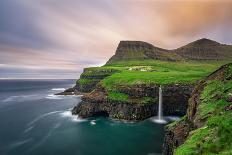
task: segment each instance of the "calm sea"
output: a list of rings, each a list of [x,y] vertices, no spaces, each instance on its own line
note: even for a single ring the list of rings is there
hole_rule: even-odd
[[[56,96],[52,94],[62,91],[65,88],[71,87],[76,82],[73,80],[0,80],[0,154],[3,155],[154,155],[161,154],[164,132],[164,125],[155,123],[150,119],[139,122],[124,122],[102,117],[86,119],[81,119],[71,115],[70,111],[74,105],[78,104],[81,100],[79,96]]]

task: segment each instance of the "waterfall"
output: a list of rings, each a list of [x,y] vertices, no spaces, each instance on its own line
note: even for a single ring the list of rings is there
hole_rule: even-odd
[[[152,120],[156,123],[163,124],[167,123],[163,116],[163,112],[162,103],[163,105],[162,100],[162,94],[163,96],[162,92],[162,88],[160,85],[159,90],[159,98],[158,109],[158,113],[157,117],[156,117]]]
[[[162,103],[162,88],[160,85],[159,90],[159,99],[158,112],[158,118],[159,120],[163,120],[163,116]]]

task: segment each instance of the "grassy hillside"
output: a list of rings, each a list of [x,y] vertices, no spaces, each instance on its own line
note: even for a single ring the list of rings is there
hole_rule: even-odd
[[[107,77],[102,81],[104,86],[109,90],[113,89],[117,89],[117,86],[122,85],[145,84],[159,84],[184,83],[193,83],[198,80],[207,75],[216,69],[220,66],[225,63],[220,61],[208,62],[186,62],[182,61],[176,62],[161,61],[155,60],[146,60],[142,61],[122,61],[108,65],[107,65],[102,68],[114,68],[121,71],[119,72]]]
[[[232,81],[230,80],[232,76],[232,65],[230,65],[227,73],[225,79],[229,80],[212,80],[208,81],[200,97],[201,103],[198,108],[196,115],[196,120],[206,120],[206,123],[202,127],[192,131],[186,142],[182,145],[176,149],[174,154],[179,155],[192,155],[199,154],[214,155],[212,154],[228,155],[232,154],[232,111],[231,113],[232,107],[231,103],[232,95]]]
[[[94,84],[96,85],[99,81],[102,86],[106,89],[109,95],[108,98],[114,100],[124,101],[128,99],[127,95],[120,92],[118,88],[123,85],[124,86],[128,86],[140,84],[162,84],[160,85],[169,84],[173,84],[179,83],[183,84],[189,83],[193,83],[209,74],[215,70],[220,66],[227,62],[222,61],[196,62],[192,61],[192,62],[181,61],[173,62],[169,61],[151,60],[133,60],[129,61],[118,61],[114,63],[108,64],[101,67],[97,67],[87,68],[81,76],[81,77],[77,82],[78,86],[87,90],[92,90],[88,88]],[[146,98],[140,100],[143,103],[149,103],[149,100]]]

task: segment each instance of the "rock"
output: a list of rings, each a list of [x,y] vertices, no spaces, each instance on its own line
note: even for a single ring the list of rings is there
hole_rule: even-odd
[[[79,116],[84,118],[93,116],[101,114],[106,114],[110,117],[113,118],[129,120],[142,120],[152,116],[157,115],[158,103],[158,94],[159,86],[155,85],[146,85],[142,85],[124,86],[119,87],[118,91],[127,94],[129,97],[128,101],[112,101],[107,98],[107,91],[100,85],[97,86],[95,90],[90,93],[86,94],[82,97],[82,102],[77,105],[73,110],[73,114],[77,114]],[[190,96],[193,86],[191,85],[180,85],[182,84],[177,85],[173,84],[174,85],[169,85],[163,86],[163,109],[165,115],[185,115],[187,107],[187,102]],[[144,97],[151,97],[155,99],[151,104],[142,104],[140,99]]]
[[[103,69],[105,68],[95,69],[97,70],[90,68],[85,68],[83,73],[81,74],[80,79],[76,81],[75,89],[80,92],[87,93],[88,93],[94,90],[99,82],[103,79],[119,71],[115,69]],[[83,82],[84,81],[86,82]]]
[[[224,108],[227,112],[228,111],[232,110],[232,105],[229,105]]]
[[[67,89],[63,92],[61,92],[54,95],[82,95],[85,93],[82,93],[76,90],[74,86],[73,88],[69,88]]]
[[[177,124],[173,126],[166,126],[165,129],[165,134],[163,146],[163,154],[166,155],[173,155],[173,152],[176,147],[182,144],[183,144],[192,128],[191,124],[184,119],[184,120],[179,121],[178,124]]]
[[[178,55],[175,54],[175,53],[168,50],[156,47],[151,44],[145,42],[139,41],[120,41],[120,42],[117,48],[115,55],[109,59],[109,61],[105,64],[109,64],[115,62],[119,60],[133,60],[138,59],[142,60],[147,59],[164,60],[175,61],[180,59]]]
[[[143,120],[152,116],[154,112],[154,105],[148,105],[134,104],[115,102],[114,103],[110,102],[94,102],[96,103],[90,102],[82,102],[77,105],[77,107],[76,105],[72,111],[73,114],[78,114],[79,117],[85,118],[95,116],[108,116],[112,118],[118,119],[129,120]]]
[[[226,99],[227,101],[228,102],[232,102],[232,96],[230,96]]]

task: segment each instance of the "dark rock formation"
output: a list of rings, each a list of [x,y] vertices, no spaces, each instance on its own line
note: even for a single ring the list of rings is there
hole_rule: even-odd
[[[200,96],[208,80],[222,80],[220,81],[228,80],[227,74],[229,66],[230,65],[225,65],[220,68],[208,76],[203,80],[198,83],[195,87],[188,102],[188,106],[187,113],[184,119],[171,126],[167,126],[166,129],[165,133],[164,148],[163,154],[166,155],[172,155],[175,148],[179,146],[184,143],[190,132],[191,131],[197,128],[199,128],[203,126],[206,121],[204,118],[203,120],[198,117],[197,116],[198,108],[199,104],[201,104]],[[225,107],[225,110],[229,110],[231,108],[229,107]]]
[[[232,105],[229,105],[225,107],[225,110],[228,111],[232,110]]]
[[[112,101],[107,98],[107,91],[102,87],[99,84],[98,87],[92,92],[83,96],[82,98],[82,102],[77,105],[73,110],[73,114],[77,114],[79,116],[84,118],[98,115],[103,113],[109,115],[109,117],[113,118],[129,120],[142,120],[152,116],[157,115],[158,103],[158,90],[159,86],[155,85],[143,85],[125,86],[121,86],[118,90],[123,93],[130,95],[128,101],[120,102],[122,101]],[[187,102],[190,96],[193,86],[191,85],[182,85],[175,84],[163,86],[163,109],[165,115],[185,115],[187,107]],[[150,97],[154,98],[153,103],[149,104],[142,104],[140,99],[144,97]]]
[[[82,98],[82,102],[73,108],[72,112],[73,114],[77,114],[78,116],[83,118],[95,116],[108,116],[112,118],[128,120],[142,120],[146,118],[151,117],[154,113],[154,104],[150,105],[145,105],[128,102],[112,101],[108,100],[107,97],[107,93],[105,89],[99,85],[96,89],[96,90],[90,93],[83,96]]]
[[[154,112],[154,105],[131,104],[130,103],[110,102],[100,102],[102,103],[97,102],[93,103],[94,102],[86,102],[84,101],[76,106],[73,110],[73,114],[79,114],[77,115],[83,118],[95,116],[108,116],[112,118],[127,120],[142,120],[150,117],[153,116]]]
[[[77,91],[77,88],[76,90],[74,86],[73,88],[69,88],[67,89],[63,92],[61,92],[54,95],[83,95],[84,93]]]
[[[184,118],[184,119],[178,122],[178,125],[170,126],[168,126],[168,128],[165,133],[164,144],[163,142],[164,148],[163,154],[166,155],[172,155],[175,148],[184,143],[184,142],[192,128],[192,124],[190,122],[186,121],[186,118]]]

